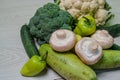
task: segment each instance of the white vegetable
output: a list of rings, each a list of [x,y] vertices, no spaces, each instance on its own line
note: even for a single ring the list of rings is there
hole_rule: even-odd
[[[104,25],[108,15],[108,13],[104,8],[104,6],[106,2],[106,0],[60,0],[60,4],[59,4],[61,9],[68,11],[74,18],[74,19],[78,19],[79,18],[83,15],[87,15],[91,13],[92,12],[93,12],[95,16],[94,17],[96,20],[97,26],[102,25]]]
[[[81,0],[84,2],[89,2],[93,0],[91,0]]]
[[[64,2],[64,6],[67,10],[68,9],[72,8],[72,4],[73,6],[72,1],[73,0],[65,0]]]
[[[49,42],[52,48],[57,51],[62,52],[67,51],[73,48],[76,42],[76,37],[74,33],[72,31],[64,29],[59,29],[61,30],[55,30],[57,31],[53,32],[50,38],[50,41]]]
[[[79,17],[80,13],[80,10],[74,8],[70,8],[72,9],[67,10],[75,19]]]
[[[104,6],[106,2],[106,0],[98,0],[99,8],[104,8]]]
[[[82,3],[82,1],[77,0],[73,5],[74,8],[81,9]]]
[[[98,9],[99,5],[97,3],[93,2],[91,2],[90,5],[90,11],[96,11]]]
[[[114,41],[113,37],[107,32],[109,31],[103,30],[97,30],[96,33],[94,33],[91,37],[94,39],[101,45],[103,49],[107,49],[111,47],[113,45]]]
[[[75,47],[75,51],[76,53],[84,63],[90,65],[94,64],[98,62],[102,56],[102,47],[98,44],[96,40],[93,39],[88,37],[86,37],[82,38],[79,42],[78,41]]]
[[[62,3],[66,0],[60,0],[61,4]]]
[[[100,24],[101,24],[106,21],[108,13],[105,9],[98,9],[97,13],[96,11],[94,18],[95,17],[97,23]]]
[[[84,13],[89,12],[90,6],[90,2],[83,2],[83,4],[81,8],[81,11]]]
[[[91,3],[95,3],[96,4],[97,3],[98,5],[98,0],[91,0]]]
[[[62,10],[66,10],[63,3],[60,3],[59,6]]]

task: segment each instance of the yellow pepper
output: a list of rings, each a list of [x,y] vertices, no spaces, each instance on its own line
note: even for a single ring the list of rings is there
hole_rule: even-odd
[[[90,35],[96,31],[96,24],[95,19],[90,15],[86,15],[88,16],[84,16],[79,19],[77,25],[73,31],[75,31],[73,32],[82,36],[86,36]]]
[[[35,76],[39,74],[46,66],[46,62],[43,60],[41,56],[35,55],[33,56],[25,63],[20,72],[23,76]]]

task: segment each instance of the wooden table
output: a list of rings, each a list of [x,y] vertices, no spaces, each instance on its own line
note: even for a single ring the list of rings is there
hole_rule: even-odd
[[[24,63],[28,60],[28,58],[24,50],[23,46],[21,42],[20,35],[20,29],[22,25],[29,22],[29,20],[34,14],[36,10],[37,9],[42,6],[46,3],[49,2],[53,2],[53,0],[0,0],[0,80],[57,80],[55,79],[60,80],[60,78],[54,71],[50,69],[45,73],[36,77],[24,77],[20,75],[20,72],[19,72]],[[99,80],[120,80],[120,70],[113,70],[115,71],[103,72],[97,75],[98,79]],[[118,0],[108,0],[108,1],[112,7],[113,6],[112,12],[116,15],[112,23],[120,23],[120,1]],[[115,43],[118,43],[120,46],[120,36],[119,38],[115,38]]]

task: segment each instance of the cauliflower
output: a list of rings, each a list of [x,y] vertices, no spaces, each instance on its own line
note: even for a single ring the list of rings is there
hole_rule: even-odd
[[[92,12],[93,13],[93,17],[95,18],[97,25],[97,26],[101,26],[104,25],[106,20],[107,20],[108,16],[108,10],[105,9],[106,0],[54,0],[55,2],[58,1],[56,2],[60,1],[59,2],[58,4],[60,8],[67,11],[73,16],[75,20],[81,18],[81,16],[90,14]]]

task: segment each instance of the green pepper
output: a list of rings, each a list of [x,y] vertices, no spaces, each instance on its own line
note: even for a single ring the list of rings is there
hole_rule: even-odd
[[[43,69],[44,71],[45,66],[46,68],[46,63],[44,59],[43,61],[43,58],[41,56],[35,55],[33,56],[25,63],[20,72],[23,76],[35,76],[39,74]]]
[[[90,15],[86,15],[88,16],[84,16],[79,19],[77,25],[73,31],[75,31],[73,32],[82,36],[86,36],[90,35],[96,31],[96,24],[95,19]]]

